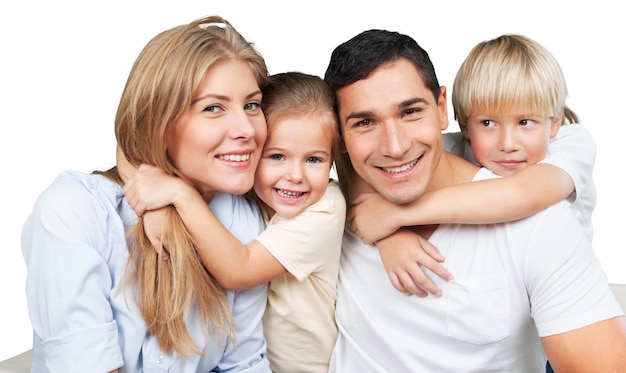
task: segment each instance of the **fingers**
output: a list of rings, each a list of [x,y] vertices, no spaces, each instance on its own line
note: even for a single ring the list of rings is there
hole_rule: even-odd
[[[160,239],[160,238],[152,235],[148,235],[148,238],[154,249],[157,253],[159,257],[163,260],[167,261],[169,258],[169,253],[166,248],[166,246]]]
[[[394,272],[388,272],[388,276],[390,281],[391,282],[393,287],[398,291],[406,295],[411,295],[411,293],[407,288],[403,286],[401,281],[399,279]]]
[[[426,297],[429,293],[436,297],[441,297],[442,293],[440,289],[430,280],[422,270],[418,268],[418,269],[410,273],[404,273],[401,277],[401,281],[404,287],[412,294],[414,294],[420,297]]]
[[[438,249],[427,240],[420,236],[418,236],[418,240],[421,246],[421,247],[430,257],[439,262],[444,262],[445,258],[441,255]]]

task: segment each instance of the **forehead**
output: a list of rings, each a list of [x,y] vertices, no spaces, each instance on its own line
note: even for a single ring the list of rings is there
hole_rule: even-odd
[[[371,73],[367,78],[360,80],[342,88],[337,91],[337,99],[339,110],[340,121],[343,125],[353,115],[361,116],[369,113],[373,115],[390,110],[397,110],[401,105],[409,100],[419,99],[429,103],[435,104],[435,98],[430,90],[426,86],[416,67],[409,60],[401,59],[382,65]]]

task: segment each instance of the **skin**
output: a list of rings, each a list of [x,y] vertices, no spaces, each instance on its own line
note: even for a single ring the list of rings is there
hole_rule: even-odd
[[[470,181],[477,170],[476,166],[441,150],[441,144],[429,133],[437,129],[445,129],[445,89],[437,104],[433,96],[426,93],[420,76],[410,64],[402,59],[393,63],[381,66],[366,78],[337,91],[340,119],[346,145],[356,172],[352,181],[352,198],[361,193],[375,191],[395,203],[408,202],[426,192]],[[621,316],[601,321],[569,332],[540,338],[552,366],[558,371],[577,372],[613,372],[626,371],[626,320]],[[418,113],[423,113],[419,121],[405,121],[414,114],[413,105],[407,107],[398,103],[413,102],[415,97],[423,97],[425,104],[418,100]],[[417,158],[416,165],[400,173],[392,173],[385,169],[407,164],[412,165]],[[416,232],[428,238],[435,227],[419,227]],[[410,197],[401,198],[403,192],[412,193]],[[410,182],[417,183],[415,187],[405,185]],[[430,129],[416,129],[422,125]]]
[[[251,188],[253,173],[259,160],[264,142],[267,135],[265,119],[260,106],[262,95],[252,71],[246,62],[239,60],[222,60],[212,65],[205,75],[190,108],[178,122],[167,142],[167,152],[179,170],[194,186],[200,190],[205,200],[210,200],[215,189],[241,195]]]
[[[469,117],[468,126],[462,128],[463,134],[471,143],[474,156],[480,164],[497,174],[504,177],[509,176],[530,165],[536,164],[546,156],[548,148],[549,140],[557,134],[563,118],[557,119],[531,114],[522,110],[509,113],[492,114],[479,111]]]
[[[130,205],[140,217],[145,211],[158,209],[171,204],[175,207],[195,241],[202,261],[216,279],[226,289],[239,290],[266,283],[288,271],[260,242],[254,240],[245,246],[222,225],[195,189],[182,179],[167,175],[157,168],[143,164],[124,189]],[[320,130],[325,124],[319,123],[313,115],[296,118],[284,118],[271,125],[272,130],[268,136],[267,149],[263,152],[262,169],[254,184],[275,212],[295,215],[319,200],[327,188],[331,164],[332,132]],[[157,215],[160,211],[150,211],[143,219],[156,219],[152,222],[145,221],[146,231],[157,251],[161,251],[160,230],[162,218]],[[276,189],[303,192],[299,198],[286,198],[278,196]],[[206,234],[208,229],[212,235]]]
[[[295,216],[320,199],[326,191],[330,169],[332,164],[331,149],[333,138],[332,128],[320,130],[320,126],[316,122],[314,113],[303,117],[282,119],[275,123],[264,149],[255,176],[254,190],[259,197],[271,208],[272,212],[287,217]]]
[[[384,65],[365,79],[356,82],[337,91],[341,128],[346,148],[356,173],[364,182],[355,181],[359,192],[374,191],[396,204],[403,204],[414,200],[430,188],[435,187],[439,182],[435,177],[435,171],[441,158],[442,148],[441,131],[447,128],[448,124],[445,94],[445,86],[442,93],[443,99],[438,101],[426,87],[411,63],[404,59]]]

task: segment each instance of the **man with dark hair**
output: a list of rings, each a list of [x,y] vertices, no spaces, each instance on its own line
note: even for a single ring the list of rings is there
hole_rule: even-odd
[[[547,355],[556,371],[579,372],[625,371],[626,367],[626,322],[619,306],[609,288],[606,277],[567,201],[563,201],[535,215],[512,223],[481,225],[446,224],[410,227],[412,232],[402,234],[418,234],[430,240],[446,258],[445,267],[456,276],[448,282],[436,277],[431,279],[444,291],[441,297],[407,297],[394,289],[388,279],[375,246],[364,244],[361,239],[347,229],[344,235],[336,316],[340,333],[331,360],[331,372],[421,372],[502,371],[545,372]],[[338,46],[333,52],[325,77],[335,92],[341,135],[347,153],[337,169],[348,202],[363,193],[376,193],[398,205],[412,202],[426,192],[453,185],[495,177],[493,173],[444,151],[441,132],[448,127],[446,89],[439,84],[429,56],[412,38],[398,33],[381,30],[368,30]]]

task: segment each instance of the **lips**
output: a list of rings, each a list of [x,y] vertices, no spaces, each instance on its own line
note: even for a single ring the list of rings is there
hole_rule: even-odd
[[[276,189],[278,195],[279,195],[284,198],[297,198],[301,197],[304,193],[305,192],[300,192],[290,191],[282,189]]]
[[[231,162],[244,162],[249,160],[251,156],[251,152],[246,154],[232,154],[220,155],[219,154],[218,159]]]
[[[504,168],[517,168],[519,166],[525,162],[522,161],[504,160],[502,161],[496,161],[495,163]]]
[[[418,158],[413,161],[408,163],[401,166],[389,168],[380,167],[386,172],[391,173],[399,173],[404,172],[414,167],[418,161]]]

